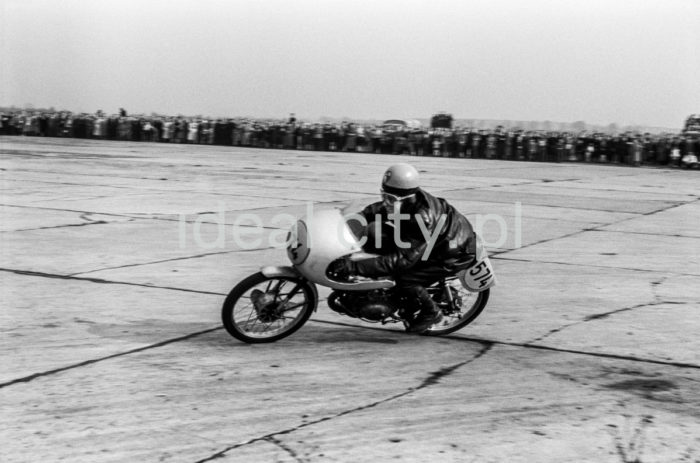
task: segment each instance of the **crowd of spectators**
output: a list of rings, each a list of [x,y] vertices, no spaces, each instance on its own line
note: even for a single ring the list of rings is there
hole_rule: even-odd
[[[678,132],[674,134],[569,132],[524,130],[499,126],[492,129],[479,129],[467,127],[443,128],[411,128],[378,124],[371,125],[352,122],[333,123],[298,122],[293,116],[285,120],[221,119],[157,116],[129,116],[122,110],[120,114],[74,114],[70,112],[43,112],[21,111],[0,114],[0,134],[46,137],[65,137],[165,143],[209,144],[263,148],[350,152],[366,152],[386,154],[559,162],[588,162],[636,165],[662,165],[679,166],[681,158],[688,154],[698,154],[700,147],[699,138]]]

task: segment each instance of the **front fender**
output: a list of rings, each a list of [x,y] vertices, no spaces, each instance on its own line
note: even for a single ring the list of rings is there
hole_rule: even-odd
[[[269,278],[281,277],[299,280],[311,288],[314,298],[313,305],[314,303],[314,311],[316,311],[318,307],[318,302],[319,298],[317,288],[315,284],[307,279],[302,274],[298,272],[296,268],[291,266],[265,266],[260,269],[260,272],[265,276]]]
[[[260,272],[264,275],[269,278],[279,277],[300,278],[305,279],[294,267],[290,266],[266,266],[260,268]]]

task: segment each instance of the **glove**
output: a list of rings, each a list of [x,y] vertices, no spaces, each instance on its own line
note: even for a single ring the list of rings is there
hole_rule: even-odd
[[[329,266],[327,271],[327,275],[333,278],[339,280],[348,280],[350,276],[351,276],[357,273],[357,267],[356,263],[352,261],[349,257],[343,257],[332,262]]]

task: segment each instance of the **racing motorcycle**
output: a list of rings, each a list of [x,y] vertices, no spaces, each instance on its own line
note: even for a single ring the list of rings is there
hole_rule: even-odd
[[[222,322],[229,334],[245,343],[262,343],[278,341],[294,333],[306,323],[319,304],[318,285],[332,289],[326,300],[328,308],[342,315],[374,323],[403,323],[407,328],[417,314],[417,309],[411,301],[394,295],[395,282],[389,278],[376,279],[357,277],[341,281],[327,271],[334,260],[348,256],[355,261],[373,256],[363,251],[360,234],[340,209],[328,209],[314,212],[297,221],[290,231],[287,240],[287,254],[292,266],[265,266],[236,285],[227,296],[222,306]],[[496,282],[493,269],[481,239],[477,236],[476,257],[463,261],[450,262],[451,275],[430,285],[427,290],[444,315],[442,321],[432,326],[424,335],[443,335],[459,330],[473,321],[484,309],[489,299],[490,289]]]

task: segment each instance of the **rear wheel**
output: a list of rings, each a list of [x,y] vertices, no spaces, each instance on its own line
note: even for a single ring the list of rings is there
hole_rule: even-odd
[[[252,343],[274,342],[292,334],[304,325],[316,307],[317,299],[312,283],[304,279],[284,276],[268,277],[259,272],[248,277],[235,286],[228,295],[222,307],[222,321],[229,334],[243,342]]]
[[[433,296],[434,299],[442,311],[443,317],[442,321],[434,325],[424,334],[433,336],[449,334],[458,330],[469,324],[478,317],[485,307],[488,301],[490,293],[490,288],[480,292],[474,292],[470,291],[462,285],[459,279],[455,278],[447,281],[444,288]]]

